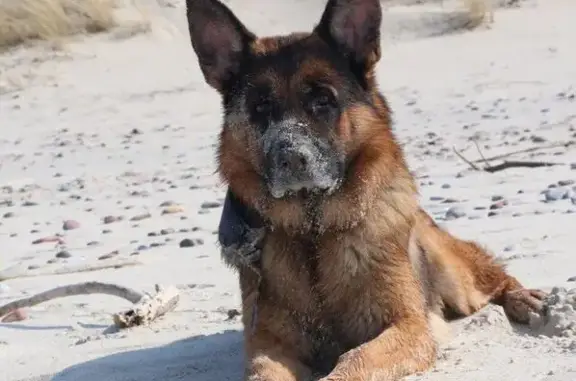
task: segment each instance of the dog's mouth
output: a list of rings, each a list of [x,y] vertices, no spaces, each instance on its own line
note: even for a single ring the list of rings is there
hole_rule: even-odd
[[[280,179],[268,180],[267,183],[270,194],[276,199],[289,198],[296,198],[305,199],[326,197],[334,193],[339,188],[341,181],[338,179],[334,179],[328,176],[316,178],[306,181],[284,182]]]

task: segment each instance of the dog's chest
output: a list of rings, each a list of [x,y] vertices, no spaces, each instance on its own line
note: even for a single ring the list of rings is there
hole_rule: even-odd
[[[375,296],[378,268],[374,263],[370,263],[370,250],[376,250],[362,241],[327,239],[314,243],[305,241],[270,239],[265,246],[263,256],[263,266],[267,297],[274,302],[275,308],[284,309],[296,331],[309,349],[311,360],[321,368],[333,366],[339,355],[373,338],[386,327],[386,300]]]

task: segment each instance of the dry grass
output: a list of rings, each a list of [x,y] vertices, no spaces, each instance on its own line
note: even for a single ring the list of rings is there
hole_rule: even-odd
[[[0,0],[0,49],[20,44],[32,40],[52,40],[81,33],[88,34],[107,31],[117,26],[118,22],[115,17],[115,0]]]

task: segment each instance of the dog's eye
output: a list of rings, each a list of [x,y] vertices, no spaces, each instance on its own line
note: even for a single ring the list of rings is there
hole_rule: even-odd
[[[308,106],[314,114],[322,114],[331,111],[336,105],[336,99],[334,94],[332,90],[328,88],[324,87],[318,87],[308,92]]]

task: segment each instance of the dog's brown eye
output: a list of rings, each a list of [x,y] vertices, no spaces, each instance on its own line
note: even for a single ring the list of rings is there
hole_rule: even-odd
[[[318,87],[318,88],[311,90],[309,94],[309,106],[313,113],[318,114],[324,113],[329,111],[336,106],[336,100],[335,96],[330,88],[322,87]]]

